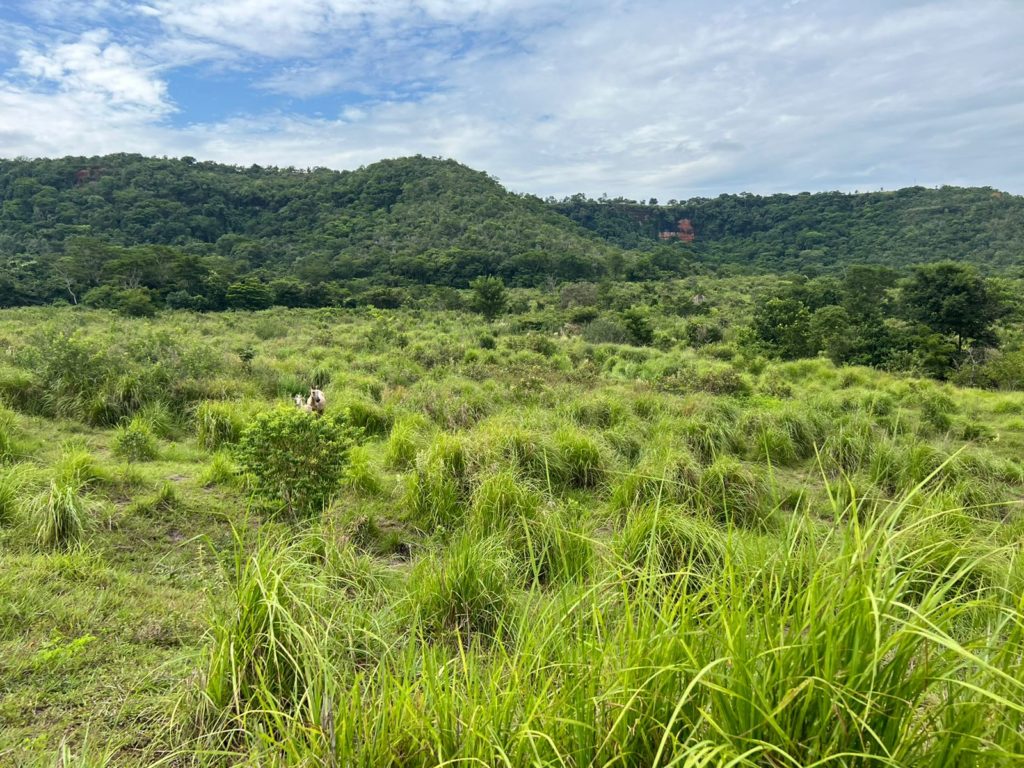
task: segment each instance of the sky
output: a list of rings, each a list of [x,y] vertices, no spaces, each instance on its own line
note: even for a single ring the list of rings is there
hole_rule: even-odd
[[[491,174],[513,191],[560,197],[578,192],[663,201],[746,191],[755,193],[891,189],[912,185],[979,185],[1024,194],[1024,0],[280,0],[0,0],[0,157],[84,155],[129,152],[234,163],[350,169],[387,157],[417,154],[450,157]]]

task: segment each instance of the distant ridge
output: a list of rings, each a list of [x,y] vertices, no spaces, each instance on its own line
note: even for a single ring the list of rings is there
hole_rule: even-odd
[[[943,187],[939,189],[912,187],[889,192],[846,193],[834,192],[770,195],[730,194],[655,205],[619,199],[594,201],[579,195],[552,203],[555,209],[609,242],[624,248],[650,247],[660,236],[671,238],[684,219],[693,227],[693,248],[710,263],[739,265],[771,271],[811,267],[828,270],[857,262],[881,263],[900,269],[915,263],[947,258],[972,262],[995,272],[1024,266],[1024,198],[989,188]]]

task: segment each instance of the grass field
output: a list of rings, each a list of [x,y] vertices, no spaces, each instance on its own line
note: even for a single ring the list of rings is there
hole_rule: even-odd
[[[1024,764],[1024,394],[966,389],[815,360],[775,364],[721,341],[700,349],[593,344],[510,317],[491,324],[463,313],[359,310],[282,310],[127,319],[103,312],[48,308],[0,312],[0,733],[0,765],[555,766],[1003,766]],[[329,409],[313,438],[335,428],[345,446],[316,455],[312,442],[277,456],[285,476],[330,470],[330,502],[299,511],[298,495],[242,470],[253,453],[253,425],[278,419],[302,431],[290,397],[316,384],[325,391]]]

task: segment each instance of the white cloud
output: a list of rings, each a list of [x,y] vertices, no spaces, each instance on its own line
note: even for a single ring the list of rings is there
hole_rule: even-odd
[[[45,50],[29,49],[19,52],[19,72],[27,77],[54,83],[60,91],[102,99],[116,108],[135,106],[161,112],[169,108],[166,97],[166,84],[154,74],[153,68],[141,64],[135,52],[117,43],[109,41],[109,32],[99,29],[84,33],[76,42],[59,44]]]
[[[578,191],[664,198],[732,191],[789,191],[947,183],[989,184],[1024,193],[1024,62],[1017,42],[1024,34],[1024,8],[1006,0],[950,0],[897,4],[876,0],[854,5],[842,2],[720,4],[663,0],[558,5],[521,0],[410,2],[406,0],[302,0],[148,1],[147,17],[160,32],[144,50],[98,33],[21,55],[21,78],[0,79],[0,146],[28,154],[128,151],[189,155],[245,164],[350,167],[401,154],[446,155],[491,172],[517,190],[559,195]],[[253,87],[288,96],[320,96],[319,109],[335,91],[363,92],[370,100],[317,118],[279,111],[214,120],[193,119],[178,129],[166,124],[174,66],[215,61],[218,67],[244,69],[257,60],[264,65]]]

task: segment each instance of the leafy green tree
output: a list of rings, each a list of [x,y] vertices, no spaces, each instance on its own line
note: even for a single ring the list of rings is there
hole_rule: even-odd
[[[471,302],[474,309],[483,315],[486,319],[491,320],[506,311],[508,304],[508,296],[503,282],[500,278],[491,276],[486,277],[482,276],[473,280],[470,284],[473,293]]]
[[[226,303],[229,308],[235,309],[260,310],[269,308],[273,303],[273,295],[269,287],[254,278],[250,278],[243,281],[230,284],[227,288],[226,295]]]
[[[258,414],[240,435],[236,451],[239,464],[249,475],[257,493],[269,501],[278,502],[289,516],[315,514],[323,510],[339,486],[349,450],[356,436],[355,431],[329,417],[319,418],[290,406],[282,406],[273,410]]]
[[[632,307],[621,313],[623,324],[627,331],[633,344],[637,346],[648,346],[654,343],[654,331],[648,312],[640,307]]]
[[[792,359],[807,356],[813,353],[811,341],[811,316],[806,306],[799,300],[792,298],[771,298],[756,307],[753,318],[753,327],[757,337],[776,354],[784,359]]]
[[[151,291],[145,288],[133,288],[120,291],[117,296],[115,308],[122,314],[131,317],[153,317],[157,311],[157,306],[153,300],[153,295]]]
[[[935,332],[956,337],[957,353],[963,352],[965,343],[974,342],[987,346],[996,346],[997,340],[994,331],[995,321],[1002,315],[1002,309],[983,278],[973,266],[951,261],[917,265],[903,287],[903,302],[908,318],[922,323]]]
[[[898,275],[894,270],[876,265],[854,264],[846,268],[840,292],[841,304],[853,320],[868,318],[879,318],[888,312],[890,305],[888,290],[895,285]]]

